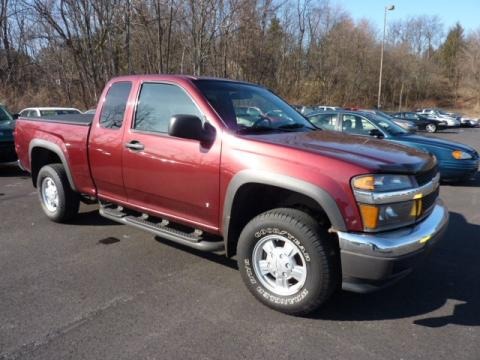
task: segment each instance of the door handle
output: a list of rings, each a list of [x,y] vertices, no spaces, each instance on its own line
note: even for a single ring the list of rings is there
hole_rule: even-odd
[[[144,150],[144,145],[138,141],[137,141],[134,140],[130,142],[125,144],[125,147],[129,149],[137,151]]]

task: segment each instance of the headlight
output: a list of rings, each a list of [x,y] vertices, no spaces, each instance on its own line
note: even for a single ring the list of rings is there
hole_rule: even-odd
[[[408,189],[414,187],[414,186],[409,176],[403,175],[391,175],[377,174],[375,175],[365,175],[354,177],[352,181],[352,185],[353,189],[379,192],[383,192],[401,190]]]
[[[424,205],[430,208],[431,204],[431,199],[424,204],[425,196],[435,191],[438,187],[438,174],[433,178],[431,182],[418,188],[412,177],[405,175],[383,174],[371,174],[354,177],[351,181],[351,184],[357,203],[362,220],[363,228],[365,232],[382,231],[410,225],[414,223],[423,215],[427,208],[424,209]]]
[[[459,160],[470,159],[472,159],[472,157],[470,154],[460,150],[456,150],[452,152],[452,157]]]

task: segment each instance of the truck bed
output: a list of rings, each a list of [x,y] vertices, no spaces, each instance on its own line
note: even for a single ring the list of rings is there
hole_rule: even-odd
[[[53,143],[64,156],[70,170],[70,177],[74,184],[75,189],[79,192],[91,195],[95,195],[95,189],[90,174],[88,159],[88,136],[93,115],[89,114],[75,114],[71,115],[63,115],[44,118],[31,118],[21,117],[17,120],[15,132],[16,151],[19,156],[20,165],[28,171],[32,172],[30,159],[33,155],[36,144],[40,144],[43,142]]]
[[[63,115],[58,115],[40,118],[36,117],[23,117],[23,119],[31,121],[49,122],[53,122],[65,124],[82,125],[89,125],[93,122],[94,114],[65,114]]]

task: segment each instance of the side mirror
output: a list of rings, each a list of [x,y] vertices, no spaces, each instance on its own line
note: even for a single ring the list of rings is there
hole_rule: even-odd
[[[15,114],[13,114],[12,117],[15,121],[16,120],[18,119],[20,115],[17,113]]]
[[[196,116],[192,115],[187,115],[179,114],[171,117],[169,125],[168,134],[171,136],[187,139],[197,140],[203,143],[210,143],[214,141],[215,135],[215,129],[209,123],[202,124],[201,119]]]
[[[380,139],[384,138],[384,134],[379,130],[377,129],[373,129],[369,131],[369,135],[377,138]]]

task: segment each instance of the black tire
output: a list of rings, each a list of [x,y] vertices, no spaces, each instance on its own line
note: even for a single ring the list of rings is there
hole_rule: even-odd
[[[309,215],[299,210],[287,208],[279,208],[262,213],[250,221],[241,232],[237,247],[237,256],[238,266],[243,280],[249,290],[259,301],[272,308],[281,312],[293,315],[305,315],[314,311],[324,303],[340,285],[341,273],[338,251],[338,247],[330,234],[323,228]],[[253,257],[256,244],[262,242],[268,235],[283,236],[292,241],[305,260],[306,272],[306,278],[303,285],[296,293],[285,296],[274,292],[263,284],[256,271]]]
[[[427,124],[425,128],[427,132],[431,133],[435,133],[438,129],[437,125],[433,123],[428,123],[430,124]]]
[[[76,216],[79,210],[80,198],[79,194],[73,191],[70,186],[66,172],[62,164],[50,164],[45,166],[40,169],[37,179],[37,188],[40,201],[44,213],[53,221],[61,223],[69,220]],[[58,204],[55,210],[49,209],[42,195],[42,184],[47,179],[51,179],[56,187],[58,198]]]

